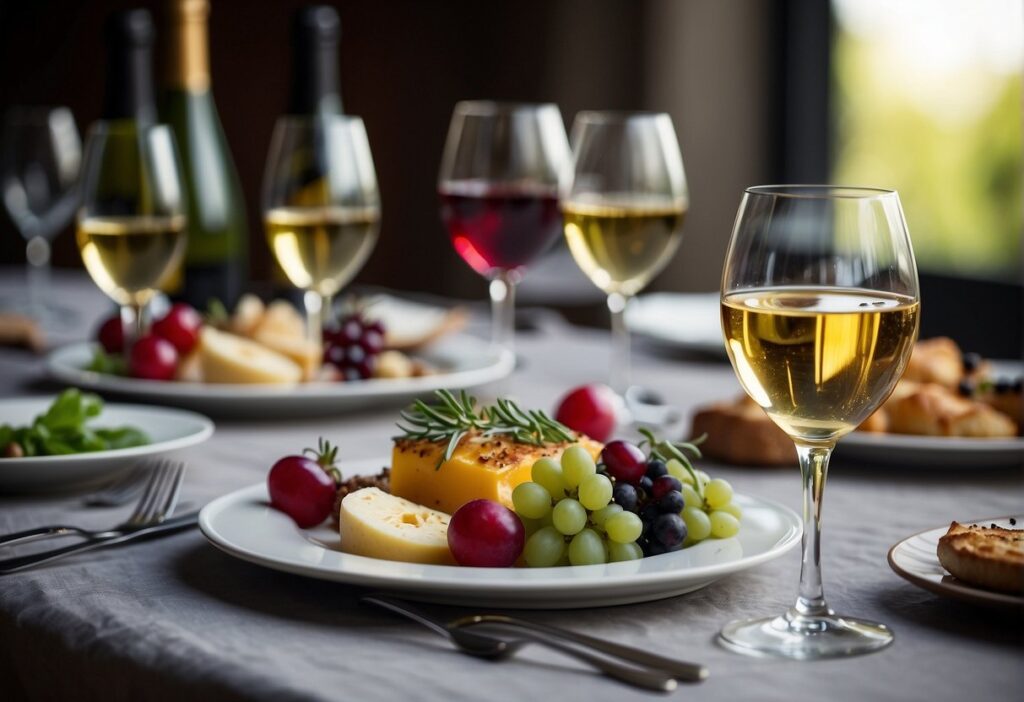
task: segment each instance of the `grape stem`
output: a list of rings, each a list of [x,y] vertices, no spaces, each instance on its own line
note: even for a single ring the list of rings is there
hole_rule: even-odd
[[[658,439],[651,428],[639,427],[638,431],[645,437],[639,446],[642,450],[646,444],[649,448],[649,455],[660,460],[667,461],[673,459],[678,460],[693,480],[695,492],[704,500],[704,488],[697,476],[691,461],[685,452],[689,451],[696,458],[701,458],[702,454],[698,447],[702,443],[708,438],[706,433],[698,437],[685,442],[673,442]]]

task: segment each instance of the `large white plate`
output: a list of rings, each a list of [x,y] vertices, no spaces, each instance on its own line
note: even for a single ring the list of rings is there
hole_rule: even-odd
[[[248,385],[150,381],[91,372],[84,369],[92,359],[94,345],[87,343],[74,344],[54,351],[47,359],[50,377],[82,388],[136,398],[144,401],[196,409],[215,415],[249,416],[281,411],[294,415],[308,415],[347,411],[377,405],[398,405],[441,388],[460,389],[477,387],[506,377],[515,366],[511,352],[496,350],[486,341],[468,335],[454,335],[437,342],[418,356],[442,370],[436,375],[405,379],[375,379],[349,383],[317,382],[290,386],[272,385]]]
[[[894,434],[879,434],[864,432],[852,432],[837,443],[836,456],[841,459],[851,459],[920,468],[953,468],[1018,467],[1024,465],[1024,438],[998,439],[918,436]]]
[[[410,599],[454,604],[529,609],[579,608],[624,604],[665,598],[697,590],[721,578],[776,558],[800,542],[801,522],[797,514],[775,502],[738,495],[736,501],[744,509],[740,536],[722,540],[711,539],[679,552],[623,563],[589,566],[530,569],[477,568],[413,564],[369,558],[340,552],[340,537],[328,525],[302,531],[290,518],[269,506],[265,485],[257,484],[216,499],[203,508],[199,519],[201,531],[211,543],[231,555],[272,569],[398,593]],[[360,464],[366,472],[377,472],[387,459]],[[346,475],[361,471],[348,466]]]
[[[631,332],[648,338],[657,343],[674,349],[701,353],[726,358],[720,315],[720,293],[715,292],[691,294],[658,293],[641,296],[631,301],[625,312],[626,323]]]
[[[938,560],[937,549],[939,538],[948,532],[947,525],[910,536],[893,546],[888,555],[889,566],[900,576],[919,587],[944,596],[984,605],[1024,608],[1024,596],[986,590],[958,580],[947,572]],[[997,525],[1004,528],[1020,528],[1024,520],[1024,513],[1011,516],[961,522],[965,524]],[[1015,525],[1010,523],[1011,518],[1015,521]]]
[[[137,447],[60,456],[44,456],[0,459],[0,492],[59,492],[96,483],[123,471],[143,459],[161,455],[201,443],[213,435],[214,423],[202,415],[186,411],[137,405],[106,403],[101,414],[88,423],[92,427],[131,425],[145,432],[151,440],[149,444]],[[26,425],[52,405],[53,397],[0,400],[0,424]]]

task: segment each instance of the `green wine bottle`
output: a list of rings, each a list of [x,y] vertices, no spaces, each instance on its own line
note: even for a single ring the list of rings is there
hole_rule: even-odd
[[[209,0],[169,0],[166,75],[166,86],[159,115],[174,131],[180,152],[188,193],[188,247],[179,289],[173,292],[194,306],[204,309],[212,298],[218,299],[231,309],[243,291],[247,276],[248,232],[244,200],[237,173],[215,106],[210,81],[207,21],[210,9]]]

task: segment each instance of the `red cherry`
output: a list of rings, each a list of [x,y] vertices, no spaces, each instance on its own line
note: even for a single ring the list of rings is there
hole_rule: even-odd
[[[97,339],[105,351],[110,354],[114,354],[121,353],[124,348],[124,339],[122,322],[120,315],[116,315],[107,319],[99,328],[97,334]]]
[[[179,356],[175,346],[165,339],[150,334],[138,339],[132,347],[130,357],[130,374],[135,377],[152,380],[172,380],[175,374]]]
[[[556,412],[556,419],[570,428],[584,434],[597,441],[604,441],[611,436],[616,424],[616,410],[617,399],[613,391],[605,385],[587,385],[573,389],[561,401]]]
[[[300,528],[312,527],[324,521],[331,512],[335,499],[337,488],[335,481],[316,460],[303,456],[293,455],[282,458],[275,463],[268,474],[268,489],[273,506],[290,516]]]
[[[202,318],[194,308],[184,303],[175,303],[163,318],[153,323],[151,331],[156,335],[172,343],[181,355],[188,354],[196,345],[202,324]]]
[[[515,563],[524,548],[525,530],[519,517],[505,506],[490,500],[478,499],[466,503],[455,512],[450,521],[447,534],[449,547],[454,558],[460,565],[482,567],[510,567]]]
[[[600,457],[608,472],[615,479],[634,484],[644,477],[646,472],[646,458],[643,452],[637,446],[621,440],[617,440],[608,443],[603,449]]]

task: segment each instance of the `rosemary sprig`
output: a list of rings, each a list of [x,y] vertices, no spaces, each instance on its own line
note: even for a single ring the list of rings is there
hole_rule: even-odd
[[[707,434],[701,436],[686,442],[672,442],[665,440],[659,440],[651,429],[643,427],[637,429],[646,438],[638,444],[642,450],[645,446],[649,446],[648,450],[650,457],[665,461],[676,459],[681,463],[692,479],[695,491],[703,498],[703,488],[690,459],[686,452],[692,453],[695,458],[701,458],[702,454],[698,446],[706,440]]]
[[[480,431],[484,436],[504,435],[511,436],[516,442],[536,445],[561,442],[574,441],[575,437],[570,429],[537,410],[525,411],[513,402],[505,398],[498,398],[495,405],[477,408],[475,399],[462,390],[457,397],[451,391],[441,389],[435,392],[439,404],[429,405],[417,399],[411,408],[400,413],[405,424],[396,424],[403,434],[394,439],[426,440],[432,442],[446,442],[445,451],[437,466],[450,459],[462,438],[472,431]]]

